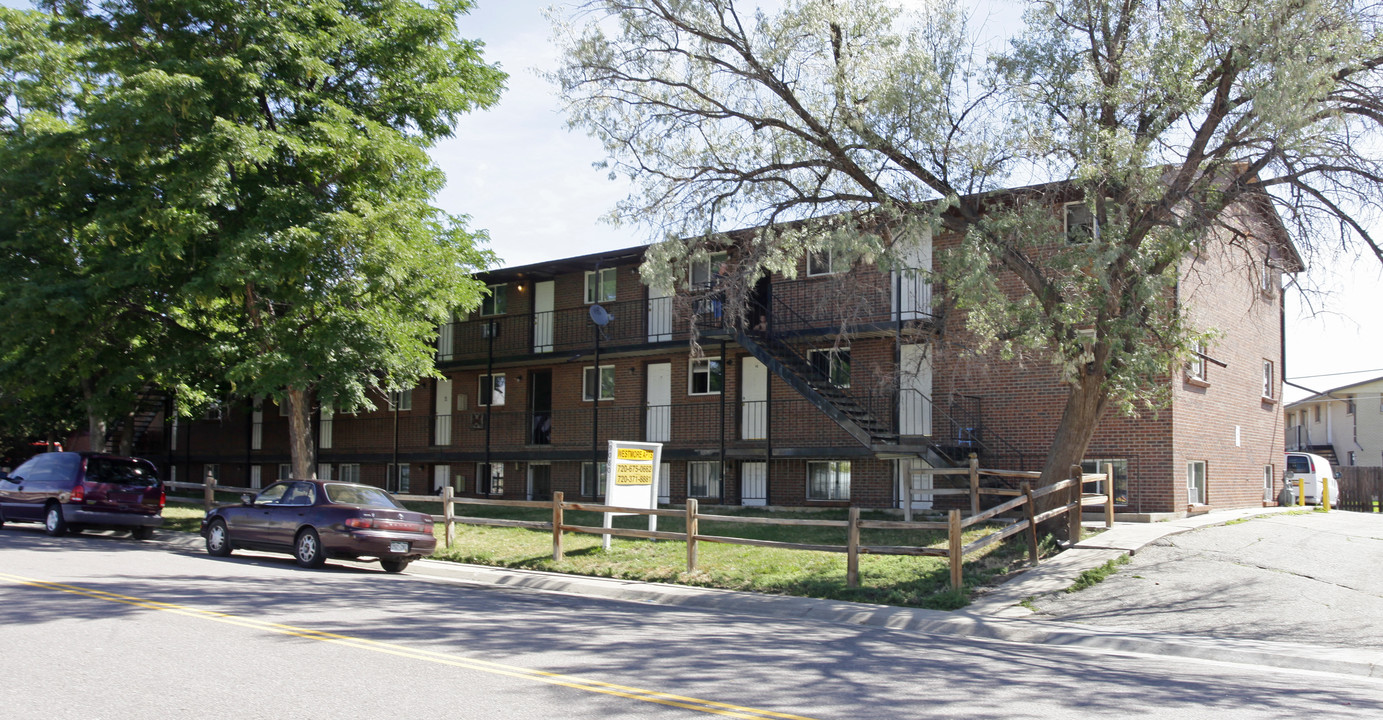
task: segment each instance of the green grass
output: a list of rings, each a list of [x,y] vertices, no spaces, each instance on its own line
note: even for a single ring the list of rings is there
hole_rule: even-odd
[[[1127,564],[1131,561],[1129,555],[1121,555],[1120,557],[1108,561],[1102,565],[1082,572],[1071,586],[1067,588],[1064,592],[1072,593],[1089,588],[1101,582],[1118,571],[1119,567]]]
[[[438,548],[432,559],[493,566],[757,592],[949,610],[967,605],[971,587],[993,582],[1026,564],[1026,546],[1011,540],[969,555],[964,565],[965,588],[949,588],[949,565],[944,557],[860,555],[860,587],[846,587],[846,554],[757,547],[707,542],[698,543],[697,571],[687,572],[685,542],[613,538],[610,552],[602,551],[599,535],[567,532],[563,535],[564,560],[553,561],[551,531],[457,524],[454,545]],[[846,538],[845,528],[754,525],[703,521],[698,525],[701,534],[812,544],[844,546]],[[945,532],[865,530],[861,532],[861,545],[884,545],[946,547]],[[457,512],[466,516],[538,521],[551,521],[550,509],[460,505]],[[200,504],[170,503],[165,510],[165,529],[195,532],[203,515]],[[771,512],[745,508],[715,508],[713,514],[845,520],[846,510]],[[567,511],[565,524],[600,527],[600,513]],[[615,527],[647,529],[647,518],[638,515],[614,518]],[[658,520],[659,531],[682,532],[682,518],[664,517]],[[409,503],[408,507],[441,516],[440,503]],[[963,541],[970,542],[992,531],[993,527],[973,527],[966,531]],[[898,519],[883,512],[861,512],[863,519]],[[1055,551],[1055,543],[1048,536],[1041,546],[1045,556]],[[440,541],[445,531],[440,522],[435,528]]]

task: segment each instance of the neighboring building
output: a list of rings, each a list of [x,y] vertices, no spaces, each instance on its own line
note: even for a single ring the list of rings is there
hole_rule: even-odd
[[[314,416],[321,475],[365,482],[404,492],[430,493],[449,483],[460,495],[542,499],[560,489],[569,498],[597,498],[607,439],[664,442],[662,500],[744,505],[899,507],[907,495],[917,510],[932,507],[927,467],[961,463],[974,451],[986,468],[1039,469],[1067,396],[1054,365],[1040,358],[1009,362],[972,356],[959,316],[940,317],[929,280],[933,241],[925,239],[904,272],[883,272],[868,264],[844,268],[829,255],[802,259],[796,279],[775,276],[752,292],[763,304],[740,328],[728,327],[716,299],[689,301],[640,283],[642,246],[481,273],[492,292],[477,311],[442,327],[437,341],[439,378],[377,402],[379,410],[347,415],[326,410]],[[1249,506],[1276,495],[1273,483],[1282,471],[1280,273],[1300,270],[1300,261],[1271,210],[1246,218],[1241,227],[1268,229],[1233,242],[1208,242],[1206,252],[1186,262],[1177,300],[1196,327],[1218,331],[1218,338],[1187,371],[1172,373],[1170,408],[1137,417],[1108,416],[1090,446],[1088,466],[1116,465],[1115,497],[1123,512],[1176,513],[1199,507]],[[179,481],[215,474],[223,484],[257,486],[288,474],[287,422],[273,403],[243,401],[208,419],[152,428],[145,438],[146,455],[162,459]],[[718,257],[690,269],[692,283],[714,283]],[[705,357],[691,357],[688,348],[694,315]],[[836,330],[849,325],[848,342],[836,343]]]
[[[1338,466],[1366,466],[1377,467],[1383,465],[1383,377],[1343,386],[1286,405],[1286,449],[1309,451],[1322,455]]]

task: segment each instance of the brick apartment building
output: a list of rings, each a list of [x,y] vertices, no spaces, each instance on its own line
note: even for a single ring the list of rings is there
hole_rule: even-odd
[[[439,329],[436,379],[378,401],[375,411],[346,414],[325,409],[314,416],[320,476],[365,482],[404,492],[431,493],[450,483],[460,495],[542,499],[560,489],[569,498],[597,498],[607,439],[664,442],[661,500],[746,505],[899,507],[907,495],[916,509],[930,508],[928,467],[962,462],[973,451],[985,467],[1039,470],[1067,396],[1054,365],[1040,357],[1008,362],[971,356],[959,316],[942,317],[928,281],[934,242],[924,239],[903,272],[884,272],[869,264],[841,267],[828,255],[802,259],[795,279],[775,276],[753,289],[761,307],[742,323],[726,321],[715,298],[687,300],[641,283],[644,246],[483,272],[492,293],[476,311]],[[1246,223],[1272,229],[1261,242],[1216,242],[1184,265],[1177,300],[1196,327],[1216,330],[1217,339],[1191,367],[1170,371],[1171,405],[1153,414],[1106,416],[1086,455],[1090,466],[1116,465],[1115,500],[1126,513],[1178,513],[1189,509],[1254,505],[1274,496],[1283,456],[1280,398],[1282,354],[1280,273],[1300,270],[1300,261],[1274,215]],[[143,455],[161,461],[175,480],[215,474],[222,484],[260,486],[289,473],[287,420],[271,401],[242,400],[202,419],[155,423],[140,442]],[[690,268],[692,283],[714,282],[719,257]],[[691,315],[698,322],[701,357],[689,353]],[[1053,208],[1077,223],[1080,205]]]

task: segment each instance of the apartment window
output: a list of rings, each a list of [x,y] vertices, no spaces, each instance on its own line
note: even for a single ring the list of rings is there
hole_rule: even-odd
[[[1355,398],[1352,394],[1345,397],[1346,403],[1346,414],[1352,415],[1355,414]]]
[[[689,395],[705,395],[718,394],[722,391],[723,381],[723,366],[720,358],[705,358],[690,361],[689,372]]]
[[[715,461],[694,461],[687,464],[687,497],[692,498],[719,498],[721,494],[721,484],[720,463]]]
[[[1273,399],[1275,396],[1275,379],[1273,361],[1264,359],[1263,364],[1263,390],[1262,397],[1266,399]]]
[[[1092,459],[1081,461],[1082,472],[1090,474],[1104,474],[1107,465],[1113,465],[1113,486],[1114,504],[1119,505],[1128,505],[1128,461],[1124,459]],[[1099,484],[1097,492],[1104,493],[1103,483]]]
[[[1068,244],[1083,244],[1099,238],[1098,224],[1090,208],[1083,202],[1073,202],[1064,204],[1064,231]]]
[[[337,479],[342,482],[356,483],[360,483],[360,467],[359,463],[342,463],[338,465],[338,475]]]
[[[456,321],[455,314],[451,313],[448,317],[448,322],[441,324],[438,329],[437,346],[437,354],[439,360],[450,360],[454,354],[455,325]]]
[[[250,487],[257,489],[261,487],[262,483],[262,467],[258,465],[253,465],[250,469]]]
[[[506,402],[506,379],[504,374],[496,374],[492,375],[480,375],[478,382],[477,406],[503,406]]]
[[[413,390],[411,389],[392,391],[388,393],[388,410],[411,411]]]
[[[1321,406],[1317,404],[1313,406],[1313,415],[1315,423],[1321,423]]]
[[[581,481],[580,492],[583,497],[603,498],[605,494],[605,479],[607,471],[607,463],[603,462],[596,463],[584,462],[581,467]]]
[[[808,359],[812,366],[816,370],[829,380],[832,385],[842,388],[850,388],[851,380],[851,355],[849,347],[842,349],[820,350],[812,350],[808,352]]]
[[[706,260],[691,262],[689,269],[689,279],[692,287],[702,287],[712,284],[720,270],[720,265],[727,260],[728,254],[724,252],[711,253]]]
[[[848,501],[850,497],[851,463],[847,461],[808,462],[807,499],[821,501]]]
[[[606,401],[614,399],[615,377],[615,369],[613,365],[597,367],[592,366],[584,368],[583,373],[582,400],[587,401],[594,401],[597,386],[599,390],[599,400]]]
[[[1201,342],[1197,342],[1194,347],[1192,356],[1186,366],[1186,373],[1187,379],[1196,381],[1205,382],[1207,379],[1207,365],[1205,357],[1206,345]]]
[[[506,312],[507,304],[507,286],[503,284],[487,286],[488,293],[481,299],[480,314],[486,316],[502,315]]]
[[[1188,502],[1192,504],[1206,504],[1206,497],[1207,468],[1205,461],[1189,461],[1187,465],[1187,480]]]
[[[1352,466],[1356,466],[1356,451],[1349,451],[1347,454],[1347,465]]]
[[[317,476],[319,480],[328,481],[332,480],[332,465],[329,463],[321,463],[318,465]]]
[[[615,301],[616,296],[616,268],[607,268],[596,271],[589,271],[585,273],[585,303],[590,304]]]
[[[320,421],[318,429],[318,439],[319,447],[323,449],[329,449],[333,447],[334,439],[334,408],[329,404],[323,402],[320,412]]]
[[[387,481],[393,492],[404,494],[409,493],[411,488],[411,480],[410,465],[406,463],[395,464],[390,462],[387,466]]]
[[[291,479],[292,473],[292,467],[290,463],[279,463],[277,469],[277,480],[286,480]]]
[[[817,252],[809,253],[808,258],[808,276],[815,276],[831,274],[835,273],[833,251],[828,249]]]
[[[276,399],[276,403],[278,410],[278,415],[285,418],[289,416],[288,398]]]
[[[490,495],[502,495],[504,491],[504,463],[477,463],[476,485],[478,493]]]
[[[1276,477],[1274,464],[1264,465],[1263,478],[1264,499],[1271,499],[1272,494]]]

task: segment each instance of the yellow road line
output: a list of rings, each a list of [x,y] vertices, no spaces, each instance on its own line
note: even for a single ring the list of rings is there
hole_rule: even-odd
[[[407,658],[576,689],[730,717],[748,719],[813,720],[803,716],[746,707],[649,690],[433,651],[282,624],[266,622],[219,612],[117,594],[99,590],[0,573],[0,578],[18,584],[77,595],[95,599],[224,623],[241,627],[325,642]]]

